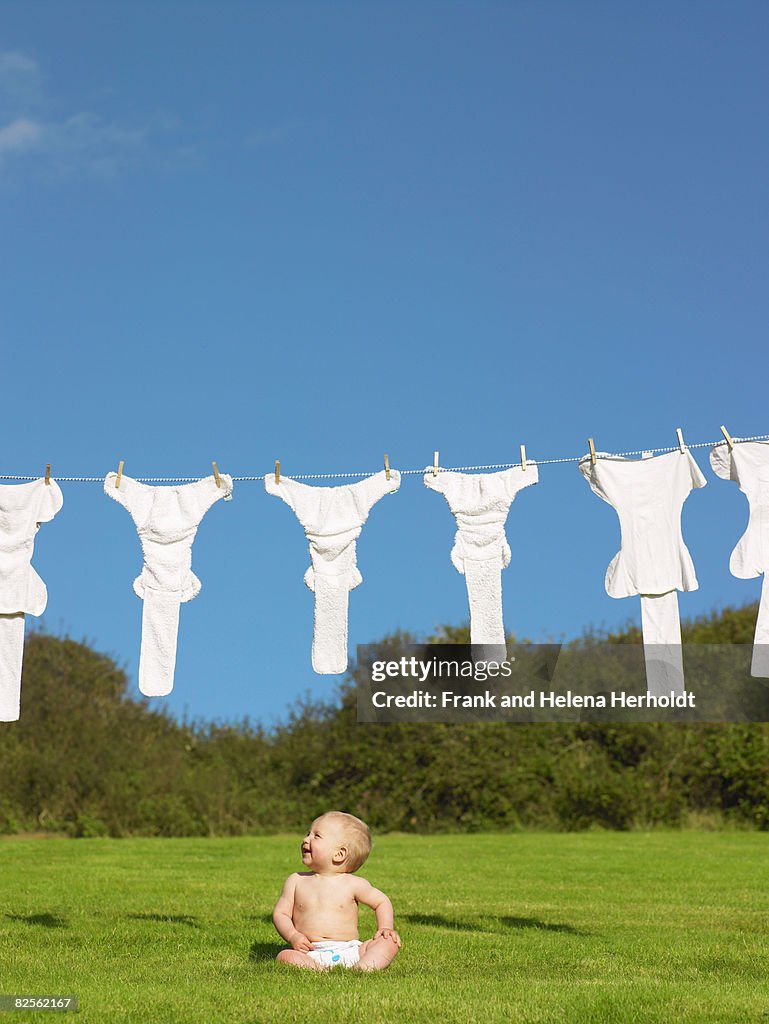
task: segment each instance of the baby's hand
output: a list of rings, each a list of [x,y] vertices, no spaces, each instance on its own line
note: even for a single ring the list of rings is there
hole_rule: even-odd
[[[395,930],[387,928],[382,928],[377,931],[374,936],[374,940],[380,937],[390,939],[400,948],[401,946],[401,940],[399,935]]]
[[[313,949],[313,944],[306,935],[297,930],[292,935],[289,941],[292,948],[299,951],[307,952]]]

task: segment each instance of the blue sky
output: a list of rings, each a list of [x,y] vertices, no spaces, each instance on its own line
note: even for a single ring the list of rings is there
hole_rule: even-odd
[[[591,434],[601,450],[620,451],[673,445],[677,425],[690,443],[717,439],[722,422],[737,436],[769,433],[767,361],[769,7],[762,3],[224,3],[5,3],[0,55],[0,231],[2,235],[3,473],[103,476],[122,458],[132,476],[203,476],[213,460],[234,476],[264,474],[281,458],[284,474],[379,470],[386,450],[395,468],[424,467],[437,447],[446,467],[517,461],[521,441],[532,459],[580,456]],[[289,509],[252,482],[206,514],[192,553],[202,593],[182,608],[175,690],[161,705],[192,717],[273,721],[298,694],[328,695],[335,682],[310,670],[313,597],[301,581],[309,559],[304,534]],[[507,522],[513,560],[503,577],[505,622],[516,634],[542,640],[640,619],[638,599],[612,600],[603,589],[604,572],[620,541],[616,514],[592,494],[574,464],[542,466],[540,485],[520,493]],[[49,589],[45,628],[86,640],[124,664],[136,688],[142,607],[131,586],[141,566],[139,541],[129,516],[92,483],[63,483],[65,507],[38,535],[34,562]],[[400,627],[420,632],[467,619],[465,582],[448,561],[455,527],[445,503],[413,476],[374,509],[357,545],[364,584],[350,595],[350,649]],[[701,587],[679,600],[683,616],[757,598],[760,582],[732,579],[727,558],[748,520],[745,498],[710,472],[706,449],[694,449],[709,486],[689,496],[682,521]]]

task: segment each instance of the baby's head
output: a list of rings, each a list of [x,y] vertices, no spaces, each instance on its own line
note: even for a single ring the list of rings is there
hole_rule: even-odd
[[[301,846],[303,864],[315,871],[324,871],[342,873],[355,872],[367,859],[372,846],[370,829],[362,820],[350,814],[339,811],[330,811],[317,818],[312,824]]]

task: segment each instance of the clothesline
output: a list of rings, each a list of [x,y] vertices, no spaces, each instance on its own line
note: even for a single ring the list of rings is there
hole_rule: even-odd
[[[299,474],[292,473],[284,474],[295,480],[333,479],[367,477],[378,471],[374,470],[327,473]],[[439,472],[453,471],[458,472],[501,470],[521,466],[521,461],[505,463],[451,467],[439,467]],[[678,444],[673,446],[612,453],[612,457],[641,457],[648,453],[654,455],[667,453],[678,450]],[[145,483],[186,483],[199,481],[202,477],[133,477],[137,481]],[[526,460],[539,466],[553,464],[579,463],[586,455],[574,457],[554,458],[543,459],[533,458]],[[58,482],[85,483],[104,483],[104,476],[61,476],[53,474]],[[714,441],[686,443],[687,449],[710,448],[728,443],[725,438]],[[29,475],[14,475],[0,474],[0,480],[32,481],[40,478],[41,474]],[[262,482],[265,474],[250,476],[232,476],[233,482]],[[738,438],[740,442],[769,440],[769,434]],[[401,475],[422,475],[425,471],[425,466],[417,469],[398,470]],[[603,457],[597,453],[597,458]]]
[[[540,464],[576,462],[594,494],[615,508],[621,523],[621,548],[605,572],[605,590],[617,599],[639,594],[648,691],[652,696],[685,694],[678,592],[698,589],[693,561],[681,534],[681,509],[690,492],[708,483],[678,428],[676,446],[613,454],[595,452],[594,438],[588,438],[589,456],[528,461],[521,445],[521,462],[460,468],[508,471],[473,476],[440,468],[436,451],[432,467],[402,471],[423,476],[426,487],[444,497],[458,525],[450,557],[454,568],[465,577],[470,615],[470,640],[495,661],[506,658],[501,575],[513,555],[504,532],[508,511],[518,492],[540,481]],[[192,571],[192,545],[200,522],[215,502],[231,498],[234,480],[211,463],[214,473],[203,478],[149,478],[160,483],[183,482],[181,487],[150,486],[122,473],[124,460],[105,476],[104,494],[129,511],[141,542],[144,565],[133,583],[134,593],[143,600],[139,690],[147,696],[166,696],[173,688],[180,606],[198,595],[202,582]],[[303,474],[304,480],[363,475],[365,479],[340,487],[308,486],[290,476],[279,479],[280,462],[263,477],[246,476],[235,479],[263,481],[267,494],[280,498],[295,514],[309,542],[310,562],[303,581],[315,596],[312,667],[320,675],[341,674],[348,666],[348,594],[364,581],[356,563],[356,542],[374,504],[399,489],[401,478],[384,454],[385,471],[363,474]],[[36,531],[55,517],[65,503],[61,487],[48,466],[45,477],[10,477],[33,481],[26,487],[0,486],[0,545],[4,553],[0,574],[0,722],[19,719],[26,615],[41,615],[47,604],[47,588],[30,563]],[[740,578],[764,577],[755,631],[751,675],[769,679],[769,504],[764,484],[769,466],[769,435],[733,439],[723,426],[724,441],[694,443],[693,448],[710,448],[710,465],[717,477],[737,483],[751,505],[748,528],[730,557],[730,571]],[[75,477],[71,481],[103,483],[101,477]],[[650,458],[665,453],[673,458]]]

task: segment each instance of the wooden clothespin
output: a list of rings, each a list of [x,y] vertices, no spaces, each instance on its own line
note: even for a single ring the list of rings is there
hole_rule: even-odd
[[[730,452],[734,447],[734,442],[729,433],[724,425],[721,425],[720,429],[728,445]]]
[[[122,477],[123,470],[124,464],[124,459],[119,462],[115,485],[116,489],[119,488]]]
[[[388,453],[384,453],[384,464],[386,475],[386,479],[389,481],[391,478],[391,473],[389,461],[389,457]]]
[[[676,431],[680,453],[685,455],[686,451],[686,446],[683,437],[682,431],[679,426]]]
[[[278,484],[280,483],[280,460],[276,460],[275,465],[275,483]]]
[[[590,448],[591,465],[595,466],[597,461],[594,443],[594,439],[590,436],[588,439],[589,450]]]
[[[525,445],[521,444],[520,449],[521,465],[522,471],[526,471],[526,454]]]
[[[45,482],[46,485],[50,486],[50,474],[51,468],[50,463],[46,465]]]
[[[213,461],[212,463],[216,485],[217,487],[221,487],[221,478],[218,469],[216,461]]]
[[[433,476],[437,476],[438,472],[439,458],[439,452],[435,450],[434,454],[433,471]]]

